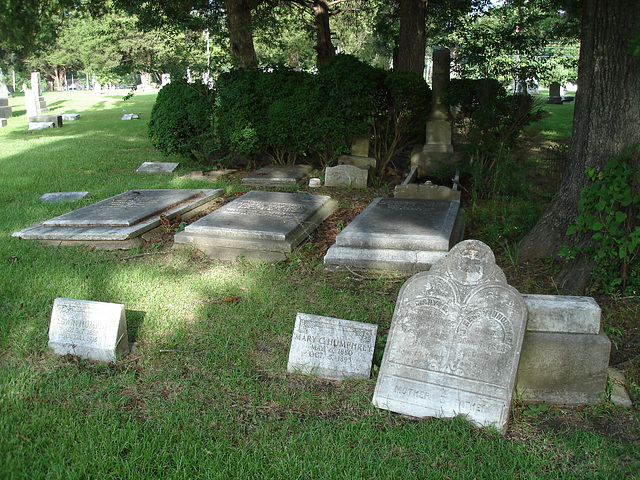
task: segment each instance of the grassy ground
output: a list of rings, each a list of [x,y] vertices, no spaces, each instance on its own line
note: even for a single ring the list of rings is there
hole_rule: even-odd
[[[606,403],[586,408],[553,407],[545,410],[515,401],[509,429],[504,435],[471,426],[463,420],[414,419],[376,409],[371,404],[376,368],[372,380],[333,382],[286,373],[286,362],[296,312],[305,312],[378,324],[381,335],[389,328],[395,300],[404,277],[324,272],[320,260],[332,237],[374,197],[388,195],[391,183],[365,192],[329,191],[340,199],[341,209],[286,261],[278,264],[218,263],[192,250],[170,251],[171,235],[162,235],[144,247],[128,252],[103,252],[82,248],[57,248],[11,238],[11,232],[132,188],[178,188],[219,187],[231,194],[243,191],[237,176],[211,184],[178,178],[195,166],[184,162],[173,175],[141,175],[133,172],[144,161],[166,161],[146,140],[146,124],[155,95],[139,93],[125,103],[120,92],[98,96],[89,91],[44,95],[53,113],[78,112],[82,118],[59,129],[28,133],[22,98],[13,98],[14,116],[0,133],[0,299],[0,478],[59,478],[415,478],[633,478],[639,468],[640,427],[636,413]],[[103,364],[54,355],[47,350],[48,327],[53,301],[57,296],[125,304],[129,336],[135,347],[131,354],[116,364]],[[520,290],[538,294],[552,291],[552,264],[523,264],[510,260],[511,241],[530,219],[521,213],[532,206],[522,199],[520,209],[477,204],[475,216],[485,215],[486,222],[470,222],[470,235],[492,241],[504,269]],[[42,204],[37,200],[44,192],[87,190],[91,196],[76,204]],[[123,111],[141,114],[141,121],[120,121]],[[623,303],[626,309],[637,309],[637,303]]]

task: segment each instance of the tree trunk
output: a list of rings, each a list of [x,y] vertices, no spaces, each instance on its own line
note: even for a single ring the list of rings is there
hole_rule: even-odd
[[[638,58],[628,53],[629,39],[640,27],[640,3],[636,0],[612,0],[605,2],[594,0],[583,0],[581,43],[578,74],[578,90],[576,98],[572,136],[567,159],[567,165],[562,184],[545,213],[520,244],[519,255],[521,259],[545,257],[558,254],[563,244],[571,244],[576,240],[565,235],[567,228],[578,216],[578,204],[582,188],[588,184],[584,169],[588,167],[601,170],[610,158],[618,155],[627,147],[640,141],[640,69],[638,65]],[[585,284],[584,273],[584,263],[583,258],[566,266],[560,277],[574,287],[569,290],[578,290]]]
[[[415,72],[421,75],[424,73],[425,59],[426,35],[425,31],[426,13],[428,0],[400,0],[399,4],[400,18],[400,27],[398,39],[398,43],[397,60],[393,67],[397,70],[403,70]]]
[[[255,68],[257,65],[257,59],[252,36],[251,13],[251,4],[249,0],[225,0],[227,18],[226,19],[230,40],[230,48],[233,65],[235,69],[244,68]]]
[[[313,13],[316,32],[316,45],[314,48],[317,53],[317,66],[320,67],[325,65],[335,53],[335,48],[332,43],[329,21],[329,7],[326,0],[313,0]]]

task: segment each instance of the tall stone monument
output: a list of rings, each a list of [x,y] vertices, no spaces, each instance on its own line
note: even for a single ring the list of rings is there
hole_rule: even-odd
[[[507,284],[503,271],[496,265],[493,253],[488,246],[477,240],[466,240],[453,247],[447,256],[426,272],[422,272],[410,278],[400,290],[372,402],[380,408],[417,417],[452,417],[460,415],[481,426],[493,426],[502,432],[506,429],[527,318],[527,308],[519,292]]]
[[[12,109],[9,105],[8,100],[9,94],[8,89],[4,81],[1,71],[0,72],[0,119],[6,119],[12,117]]]
[[[39,72],[31,72],[31,83],[33,94],[36,100],[36,109],[38,115],[49,112],[49,107],[48,109],[43,96],[42,86],[41,81],[41,77]]]
[[[433,52],[432,97],[432,108],[426,126],[426,143],[422,146],[415,146],[411,156],[411,167],[417,167],[419,177],[428,175],[441,166],[442,163],[451,164],[457,160],[452,143],[452,116],[448,105],[442,101],[444,89],[450,78],[450,52],[448,48],[436,46]]]

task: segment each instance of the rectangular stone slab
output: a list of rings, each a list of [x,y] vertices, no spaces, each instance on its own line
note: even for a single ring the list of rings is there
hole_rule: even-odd
[[[48,346],[56,353],[60,355],[72,354],[83,358],[111,362],[129,352],[124,304],[120,304],[61,298],[57,298],[54,302],[50,324]]]
[[[242,179],[242,183],[246,185],[257,186],[288,186],[295,185],[305,180],[308,174],[313,168],[309,165],[271,165],[262,168],[246,176]]]
[[[206,247],[205,253],[214,256],[216,248],[232,250],[226,254],[232,254],[233,249],[237,249],[237,255],[247,251],[287,253],[309,236],[313,230],[337,208],[337,202],[326,196],[277,192],[251,191],[188,226],[174,237],[175,244],[194,244],[197,248]]]
[[[180,163],[174,162],[143,162],[138,168],[135,172],[142,173],[170,173],[174,171]]]
[[[587,334],[598,335],[600,330],[601,309],[593,297],[580,296],[546,295],[523,294],[528,311],[527,331]]]
[[[336,237],[336,245],[342,247],[377,248],[404,250],[448,251],[450,249],[452,232],[458,215],[459,203],[443,200],[377,198],[352,222]]]
[[[288,372],[299,372],[333,380],[341,380],[345,378],[369,378],[376,339],[377,325],[302,313],[297,313],[287,367]]]

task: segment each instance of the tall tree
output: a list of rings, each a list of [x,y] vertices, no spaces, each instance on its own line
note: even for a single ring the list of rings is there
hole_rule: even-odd
[[[537,258],[558,254],[562,245],[569,243],[571,239],[565,235],[568,227],[578,216],[578,204],[582,188],[587,186],[586,167],[601,170],[609,159],[620,154],[624,149],[640,141],[640,71],[637,58],[630,53],[631,38],[640,31],[640,3],[636,0],[610,0],[606,2],[595,0],[582,0],[582,21],[581,44],[578,72],[578,90],[576,98],[572,136],[568,154],[567,167],[562,184],[545,213],[520,244],[520,259]],[[582,291],[588,282],[588,264],[582,257],[565,266],[560,278],[566,291]]]
[[[394,69],[410,71],[423,75],[425,63],[426,35],[425,24],[426,26],[426,15],[428,0],[399,0],[399,9],[400,25],[397,44],[397,55],[394,64]]]

